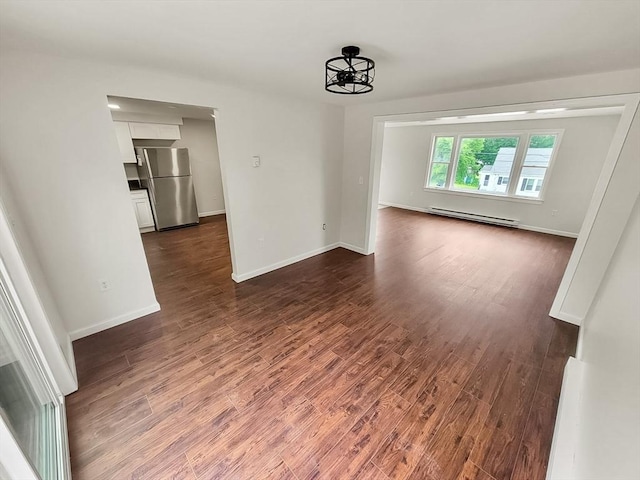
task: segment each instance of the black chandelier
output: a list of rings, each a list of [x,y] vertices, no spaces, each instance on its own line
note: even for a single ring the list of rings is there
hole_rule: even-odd
[[[373,87],[372,83],[375,75],[375,65],[374,61],[368,58],[359,56],[360,48],[356,46],[346,46],[342,48],[342,56],[332,58],[326,61],[325,66],[326,74],[325,85],[325,89],[331,93],[353,95],[368,93],[372,91]]]

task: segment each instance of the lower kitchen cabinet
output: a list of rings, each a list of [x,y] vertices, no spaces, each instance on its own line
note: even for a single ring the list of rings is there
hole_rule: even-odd
[[[131,191],[131,198],[139,228],[142,233],[150,232],[155,230],[155,225],[148,195],[146,190],[138,190],[134,191]]]

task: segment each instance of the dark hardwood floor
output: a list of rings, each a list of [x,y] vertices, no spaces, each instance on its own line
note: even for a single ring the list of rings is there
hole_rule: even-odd
[[[380,210],[377,254],[366,257],[340,248],[240,284],[232,282],[225,218],[211,217],[197,227],[144,235],[144,244],[162,311],[74,342],[81,388],[66,399],[74,480],[130,479],[416,479],[537,480],[545,477],[564,364],[576,347],[577,329],[547,316],[574,242],[570,239],[485,225],[388,208]]]

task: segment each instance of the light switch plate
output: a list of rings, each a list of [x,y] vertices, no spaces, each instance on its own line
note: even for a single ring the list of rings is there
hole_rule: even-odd
[[[252,156],[252,165],[254,168],[259,167],[260,167],[261,163],[260,157],[258,156]]]

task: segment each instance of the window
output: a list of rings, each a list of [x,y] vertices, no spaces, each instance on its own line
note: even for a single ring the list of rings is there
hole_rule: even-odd
[[[524,158],[523,165],[520,175],[522,187],[516,193],[516,195],[529,197],[538,198],[540,194],[545,176],[550,163],[551,156],[555,147],[557,135],[553,134],[547,135],[531,135],[526,153]]]
[[[557,147],[560,132],[540,133],[536,131],[505,135],[495,135],[455,134],[434,136],[425,189],[438,189],[477,194],[538,199],[541,195],[544,182],[554,152]],[[515,175],[519,182],[510,182],[510,178]]]
[[[433,144],[431,167],[428,186],[432,188],[444,188],[446,181],[449,167],[451,159],[454,137],[435,137],[435,140]]]
[[[455,177],[452,182],[454,190],[490,192],[501,194],[505,192],[505,188],[498,188],[497,177],[504,173],[509,174],[515,156],[515,152],[519,137],[492,137],[460,136],[456,155],[457,159],[455,171]],[[497,178],[492,181],[492,177]]]

